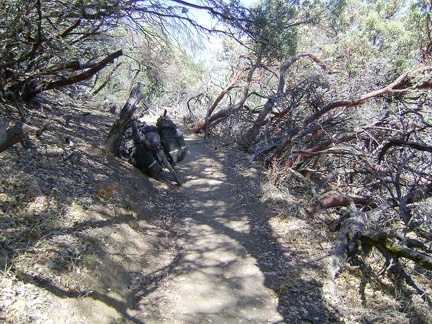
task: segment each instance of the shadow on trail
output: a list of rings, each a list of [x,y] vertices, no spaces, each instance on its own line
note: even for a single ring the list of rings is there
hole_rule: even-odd
[[[199,139],[189,139],[188,143],[192,154],[180,167],[182,173],[187,177],[185,187],[182,193],[188,197],[182,212],[182,229],[179,233],[179,244],[182,256],[173,267],[164,274],[164,278],[170,277],[176,283],[171,291],[171,300],[165,301],[174,311],[182,314],[178,321],[199,323],[207,321],[219,322],[278,323],[317,323],[330,322],[331,313],[326,307],[322,298],[321,287],[315,282],[302,281],[302,269],[290,263],[290,255],[297,253],[294,248],[280,246],[269,223],[270,215],[264,205],[252,199],[254,190],[259,191],[259,174],[253,173],[243,176],[229,165],[225,154],[206,149]],[[309,307],[303,299],[303,287],[313,291],[315,308]],[[193,151],[199,147],[199,151]],[[308,266],[320,266],[314,264]]]
[[[86,103],[74,102],[57,92],[44,94],[42,110],[29,110],[28,123],[36,130],[47,124],[47,128],[39,138],[32,140],[33,147],[25,150],[17,144],[0,155],[0,168],[2,172],[0,179],[0,228],[2,236],[0,240],[0,276],[5,269],[15,275],[17,282],[31,288],[28,294],[32,300],[40,295],[40,308],[37,312],[64,321],[61,311],[70,312],[66,316],[74,314],[85,317],[87,322],[103,321],[101,317],[117,320],[122,319],[136,323],[143,323],[131,313],[135,291],[129,287],[134,271],[144,268],[155,267],[154,260],[162,254],[169,254],[160,237],[167,236],[169,231],[162,230],[156,220],[160,210],[150,204],[149,199],[157,190],[141,172],[118,159],[105,155],[100,148],[113,122],[114,116]],[[45,301],[46,292],[57,297],[50,302]],[[33,315],[29,306],[26,310],[29,319]],[[2,307],[0,311],[0,319],[6,308]]]
[[[35,142],[35,148],[25,151],[16,146],[2,156],[0,163],[3,173],[3,182],[26,193],[21,200],[12,199],[7,191],[2,195],[8,199],[3,205],[0,226],[6,238],[0,242],[0,262],[2,266],[13,264],[18,256],[29,263],[37,261],[37,266],[20,270],[18,280],[39,287],[63,299],[71,298],[82,300],[87,296],[115,310],[123,318],[140,324],[151,316],[159,323],[168,307],[162,301],[181,301],[178,311],[184,321],[196,323],[211,320],[218,322],[324,322],[325,304],[321,302],[318,320],[311,309],[301,316],[291,314],[290,307],[302,305],[302,290],[290,284],[290,278],[302,278],[302,269],[291,266],[289,256],[296,252],[288,247],[284,250],[273,234],[265,209],[251,199],[250,192],[259,186],[256,173],[246,177],[227,167],[224,154],[205,149],[201,140],[188,140],[192,155],[178,166],[182,176],[187,177],[184,188],[169,191],[170,195],[186,197],[185,206],[174,206],[181,215],[177,232],[177,247],[172,247],[170,230],[161,230],[156,222],[164,217],[164,205],[157,209],[144,199],[150,196],[145,190],[152,187],[138,171],[127,167],[120,161],[106,157],[97,150],[114,118],[90,107],[75,109],[74,104],[49,103],[42,114],[34,113],[35,127],[39,127],[49,119],[50,126],[40,139]],[[106,183],[123,185],[106,188],[113,191],[114,198],[105,200],[94,197],[100,185]],[[87,286],[73,288],[55,280],[57,275],[77,281],[86,280]],[[165,284],[173,278],[182,289],[161,296]],[[317,299],[321,288],[302,282],[316,291]],[[15,215],[11,212],[17,204],[23,208]],[[168,193],[161,190],[163,199],[169,199]],[[141,307],[130,312],[133,304]],[[146,299],[152,299],[152,303],[140,303]],[[97,275],[94,282],[90,281],[92,274]],[[65,109],[70,109],[69,115],[65,115]],[[142,241],[146,241],[146,246],[141,246]]]

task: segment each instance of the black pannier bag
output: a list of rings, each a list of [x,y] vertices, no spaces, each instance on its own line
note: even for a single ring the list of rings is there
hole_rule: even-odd
[[[153,149],[146,145],[144,137],[146,133],[150,133],[148,137],[154,139],[155,142],[159,136],[157,133],[157,128],[153,126],[143,126],[139,125],[137,121],[133,121],[131,126],[132,128],[131,135],[132,143],[130,143],[130,140],[126,142],[129,147],[129,161],[136,167],[142,171],[150,176],[157,176],[162,172],[162,168]]]
[[[157,121],[156,125],[161,138],[162,144],[164,151],[171,161],[171,162],[176,163],[181,162],[185,157],[188,152],[188,149],[184,137],[183,133],[179,130],[175,123],[166,115],[167,111],[165,109],[164,115],[160,116]]]

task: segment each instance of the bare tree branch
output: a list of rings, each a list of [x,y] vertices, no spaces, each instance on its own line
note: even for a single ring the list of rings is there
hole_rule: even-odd
[[[270,160],[272,160],[280,158],[284,150],[291,142],[295,135],[312,123],[324,115],[336,108],[345,107],[352,107],[363,104],[367,100],[397,91],[407,91],[417,89],[429,88],[432,87],[432,83],[429,81],[424,81],[418,84],[414,83],[413,76],[419,73],[428,72],[432,70],[432,66],[429,66],[405,73],[398,77],[394,82],[383,88],[368,93],[356,99],[348,100],[335,101],[328,104],[318,111],[304,120],[303,124],[293,128],[284,140],[275,151]]]

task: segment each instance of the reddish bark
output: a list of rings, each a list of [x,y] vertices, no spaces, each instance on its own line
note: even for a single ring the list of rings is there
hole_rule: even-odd
[[[257,64],[250,68],[247,78],[246,83],[243,89],[243,93],[240,99],[233,108],[221,110],[216,113],[212,115],[214,110],[226,94],[233,88],[235,84],[241,78],[241,74],[239,71],[234,77],[231,81],[229,85],[221,92],[215,101],[209,109],[208,118],[202,120],[196,124],[192,131],[196,133],[201,131],[209,124],[219,119],[227,116],[233,111],[240,110],[243,106],[247,98],[249,92],[249,88],[251,83],[253,74],[257,68]]]
[[[296,152],[293,153],[284,164],[285,167],[290,168],[292,167],[298,158],[307,157],[313,155],[318,155],[322,154],[331,153],[333,153],[325,151],[321,152],[320,151],[330,148],[331,145],[336,143],[338,144],[345,143],[355,138],[355,135],[351,135],[349,136],[345,136],[339,139],[331,139],[323,141],[317,145],[311,148],[303,150]],[[320,134],[320,132],[317,133]]]
[[[231,79],[227,86],[221,91],[213,103],[210,107],[207,114],[210,118],[215,109],[225,96],[236,84],[241,78],[243,73],[244,73],[244,70],[238,70]],[[207,124],[211,122],[209,118],[208,122],[207,119],[203,119],[196,123],[196,124],[192,130],[193,132],[198,133],[203,129],[204,129]]]
[[[393,82],[387,86],[378,90],[373,91],[362,96],[356,99],[331,102],[305,120],[302,125],[297,126],[290,131],[284,141],[279,145],[269,160],[279,159],[285,149],[291,142],[294,137],[301,131],[324,115],[336,108],[343,107],[351,107],[359,105],[372,98],[378,97],[392,92],[396,90],[400,91],[404,90],[426,88],[432,87],[432,83],[428,81],[418,84],[413,83],[411,75],[417,73],[432,70],[432,66],[429,66],[413,71],[410,73],[405,73],[400,76]]]
[[[301,53],[293,57],[282,66],[279,71],[279,80],[278,87],[277,91],[275,95],[270,97],[264,105],[253,125],[248,135],[248,142],[251,143],[255,140],[258,135],[261,128],[264,123],[265,119],[272,109],[277,99],[281,97],[284,93],[285,79],[285,74],[289,67],[293,64],[299,59],[303,57],[308,57],[318,64],[324,69],[326,68],[324,64],[317,58],[313,55],[309,53]]]
[[[309,156],[313,153],[314,153],[329,147],[329,146],[335,142],[334,140],[327,140],[314,147],[302,151],[298,153],[292,154],[290,158],[285,162],[284,166],[288,168],[291,168],[294,164],[298,158]]]
[[[318,202],[311,206],[306,209],[308,213],[315,213],[322,209],[325,209],[333,207],[345,206],[350,206],[351,204],[366,205],[370,202],[368,198],[333,195],[334,196],[327,197],[322,199]]]

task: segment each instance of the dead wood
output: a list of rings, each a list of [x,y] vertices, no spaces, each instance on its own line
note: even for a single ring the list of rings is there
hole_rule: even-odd
[[[116,65],[108,75],[105,80],[93,93],[95,95],[99,93],[110,81],[115,71],[121,66],[122,62],[120,62],[116,64]]]
[[[317,155],[326,153],[321,151],[322,150],[328,148],[333,144],[334,144],[335,140],[333,139],[329,139],[331,140],[324,141],[320,143],[316,146],[312,148],[306,149],[301,151],[293,152],[293,155],[289,158],[288,159],[284,165],[285,167],[290,168],[291,168],[298,159],[303,157],[312,156],[317,154],[319,154]]]
[[[249,91],[250,86],[252,81],[252,77],[254,73],[257,68],[257,65],[253,65],[249,70],[247,77],[246,84],[243,88],[243,92],[238,102],[232,107],[220,110],[216,113],[212,115],[213,112],[219,103],[223,98],[233,87],[236,82],[240,79],[240,75],[236,78],[233,79],[229,86],[222,91],[208,110],[206,118],[199,121],[192,130],[193,132],[197,133],[201,132],[204,128],[208,127],[210,124],[228,116],[232,111],[237,111],[241,109],[246,101]]]
[[[317,184],[316,187],[316,191],[318,192],[324,188],[328,183],[328,182],[334,178],[339,175],[350,176],[358,174],[367,174],[371,172],[364,168],[350,168],[342,167],[334,170]]]
[[[83,72],[70,77],[66,77],[56,81],[51,82],[47,82],[39,84],[32,88],[28,88],[26,92],[22,96],[23,100],[28,100],[32,98],[41,92],[62,87],[80,82],[86,80],[90,78],[103,69],[109,64],[119,57],[123,55],[122,49],[108,55],[103,59],[99,62],[88,66],[80,67],[83,69],[87,69]]]
[[[192,130],[193,132],[198,133],[202,131],[211,122],[221,117],[217,116],[210,119],[214,111],[219,104],[228,92],[232,90],[242,77],[246,70],[240,70],[235,73],[226,87],[222,90],[208,109],[206,118],[198,121]],[[222,113],[218,115],[225,116]]]
[[[372,246],[382,254],[385,259],[384,269],[388,271],[392,269],[398,273],[400,277],[409,285],[415,288],[416,292],[424,299],[430,302],[431,298],[427,293],[408,273],[399,259],[404,258],[413,261],[417,265],[427,270],[432,270],[432,257],[430,256],[431,248],[427,246],[424,242],[414,238],[407,237],[406,233],[402,233],[397,231],[386,231],[367,229],[369,216],[365,213],[359,212],[356,210],[348,209],[341,217],[336,225],[341,225],[332,252],[330,261],[328,265],[328,287],[332,294],[337,294],[335,279],[347,262],[355,264],[362,263],[361,269],[370,268],[366,260],[361,258],[370,253]],[[339,226],[333,226],[337,229]]]
[[[266,153],[270,151],[276,147],[276,144],[274,143],[272,144],[271,144],[261,148],[257,148],[254,152],[249,159],[249,162],[252,163],[257,157]]]
[[[128,124],[137,108],[137,106],[144,97],[144,95],[141,91],[142,84],[138,82],[136,86],[132,90],[128,99],[128,100],[120,112],[119,116],[113,125],[107,137],[105,145],[106,152],[117,156],[118,149],[120,144],[121,137],[124,131],[127,124]]]
[[[402,233],[392,232],[381,232],[369,230],[361,234],[360,239],[375,246],[379,246],[387,251],[393,258],[405,258],[413,261],[420,266],[427,270],[432,270],[432,257],[427,253],[431,252],[430,248],[423,244],[421,241],[405,237]],[[419,249],[423,251],[415,250]]]
[[[357,197],[337,195],[332,195],[332,196],[320,199],[320,200],[305,210],[309,213],[312,214],[324,209],[335,207],[345,207],[357,205],[362,205],[362,206],[370,204],[370,199],[363,197]]]
[[[307,57],[319,65],[324,69],[326,69],[326,67],[317,57],[310,53],[300,53],[293,57],[289,60],[283,65],[281,67],[279,71],[279,75],[278,87],[275,95],[270,96],[264,105],[254,123],[248,135],[248,143],[252,143],[258,135],[261,128],[264,123],[265,119],[270,112],[273,108],[276,101],[284,95],[285,79],[285,75],[288,69],[299,59],[303,57]]]
[[[408,147],[412,148],[416,150],[432,153],[432,146],[421,143],[414,142],[397,139],[392,139],[387,142],[383,147],[379,155],[378,160],[379,164],[381,162],[384,156],[391,147],[398,146]]]
[[[24,139],[28,136],[30,131],[30,127],[26,124],[22,123],[19,123],[9,129],[5,130],[4,124],[3,122],[3,127],[0,127],[0,152],[4,151],[18,142],[22,141]],[[7,123],[6,126],[7,128]]]
[[[329,103],[313,114],[304,120],[302,124],[292,129],[288,134],[285,139],[277,148],[269,160],[279,159],[286,148],[292,141],[294,137],[308,126],[323,116],[336,108],[345,107],[352,107],[360,105],[373,98],[380,97],[386,94],[389,94],[395,91],[406,91],[418,89],[422,89],[432,87],[432,83],[426,82],[419,84],[414,83],[413,79],[416,74],[432,70],[432,66],[429,66],[405,73],[400,76],[393,82],[385,87],[368,93],[356,99],[336,101]]]
[[[364,213],[352,210],[348,210],[342,217],[344,218],[338,235],[335,242],[331,255],[330,261],[328,265],[328,278],[330,282],[330,288],[334,293],[335,287],[335,279],[340,272],[343,266],[350,256],[355,255],[358,251],[357,243],[359,238],[362,234],[366,226],[367,215]]]

